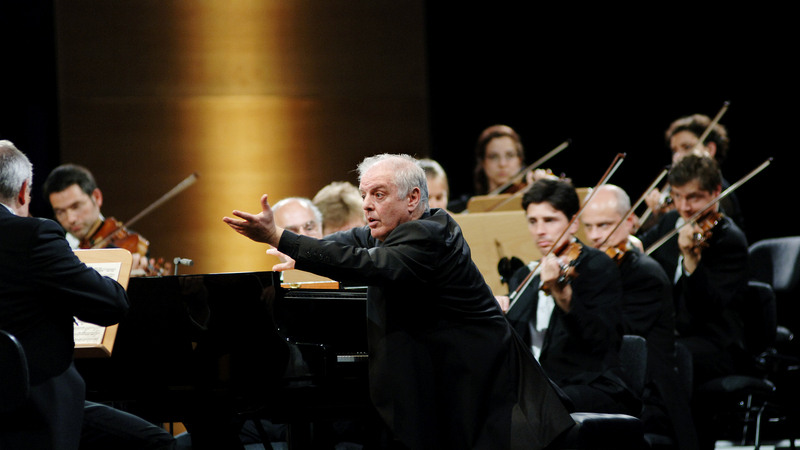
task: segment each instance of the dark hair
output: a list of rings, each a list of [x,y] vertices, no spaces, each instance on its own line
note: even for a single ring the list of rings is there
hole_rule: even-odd
[[[665,132],[665,139],[668,149],[670,145],[670,140],[674,135],[683,131],[689,131],[698,138],[704,133],[711,121],[708,116],[700,114],[694,114],[694,115],[683,117],[673,122]],[[729,145],[729,140],[728,133],[725,127],[718,123],[713,127],[708,136],[702,144],[707,146],[708,142],[714,142],[716,145],[715,159],[721,164],[727,156]]]
[[[668,181],[670,185],[681,187],[694,180],[698,180],[702,190],[712,192],[722,185],[722,177],[717,162],[712,158],[706,155],[689,154],[677,163],[673,165],[668,174]]]
[[[43,192],[45,200],[49,202],[49,196],[53,193],[62,192],[74,184],[77,184],[82,191],[90,196],[97,187],[94,177],[89,170],[82,166],[71,164],[65,164],[54,169],[48,176],[43,186]]]
[[[486,148],[490,141],[499,137],[509,137],[514,141],[516,150],[521,162],[524,163],[525,158],[523,145],[519,136],[512,128],[505,125],[494,125],[484,130],[480,135],[477,141],[475,150],[476,162],[476,166],[474,171],[475,191],[476,195],[483,195],[488,193],[488,180],[485,174],[482,163],[485,157]]]
[[[578,211],[580,207],[580,200],[574,187],[569,181],[557,179],[544,178],[539,180],[532,184],[530,188],[524,195],[522,199],[522,206],[525,211],[530,204],[547,202],[555,209],[564,213],[568,220],[572,218]]]

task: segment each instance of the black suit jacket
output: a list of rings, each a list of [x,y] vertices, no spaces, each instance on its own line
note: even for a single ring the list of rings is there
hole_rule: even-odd
[[[618,352],[621,344],[622,332],[622,288],[619,270],[608,256],[597,250],[584,245],[580,255],[576,261],[576,270],[579,275],[571,281],[572,291],[571,311],[567,314],[556,305],[550,319],[539,360],[547,375],[560,386],[576,384],[588,384],[620,365]],[[508,320],[528,345],[532,345],[529,323],[535,324],[538,301],[539,276],[535,275],[529,286],[520,296],[507,315]],[[514,291],[531,271],[527,266],[518,270],[509,282],[509,290]]]
[[[672,298],[672,284],[661,266],[651,257],[634,248],[626,253],[619,267],[623,289],[623,326],[624,334],[631,334],[645,337],[649,354],[657,353],[661,358],[669,357],[674,367],[675,339],[675,311]]]
[[[284,232],[278,249],[296,260],[296,267],[336,279],[368,285],[368,336],[370,356],[370,392],[375,407],[398,438],[411,449],[446,448],[503,449],[516,444],[541,449],[574,423],[541,369],[510,328],[490,289],[471,259],[470,250],[454,220],[443,210],[434,209],[417,220],[398,225],[383,242],[372,238],[368,227],[352,229],[319,240]]]
[[[722,349],[735,344],[740,346],[742,335],[742,321],[740,315],[742,298],[747,286],[747,241],[741,230],[728,218],[723,216],[722,220],[712,231],[708,248],[703,249],[701,259],[694,273],[689,276],[681,275],[673,287],[673,296],[676,312],[676,328],[681,336],[699,336],[705,338]],[[677,242],[679,238],[677,234],[650,255],[659,262],[670,279],[674,280],[680,254]],[[663,215],[657,226],[640,236],[645,249],[675,228],[679,215],[676,210]]]
[[[672,295],[672,284],[661,266],[656,260],[632,247],[625,255],[619,266],[624,294],[623,325],[625,334],[632,334],[644,337],[647,341],[648,355],[648,383],[643,400],[644,406],[643,418],[646,422],[652,418],[656,427],[661,426],[659,418],[661,408],[667,414],[673,430],[662,430],[657,428],[652,431],[673,433],[677,439],[681,449],[698,449],[697,439],[690,411],[688,394],[677,373],[675,353],[675,312]],[[650,424],[645,423],[645,429],[650,430]]]
[[[26,353],[32,387],[29,402],[21,408],[22,413],[12,413],[17,424],[30,424],[32,437],[29,443],[39,442],[43,436],[54,444],[62,445],[80,437],[80,427],[84,400],[83,382],[71,364],[73,355],[73,316],[89,322],[106,325],[117,323],[127,311],[127,298],[124,290],[118,283],[102,276],[79,261],[68,245],[61,227],[51,220],[17,217],[0,204],[0,327],[16,336]],[[0,441],[18,431],[9,420],[3,420]],[[17,420],[24,415],[27,420]]]

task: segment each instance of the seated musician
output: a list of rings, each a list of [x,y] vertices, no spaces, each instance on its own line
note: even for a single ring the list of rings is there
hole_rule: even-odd
[[[581,216],[589,245],[608,254],[616,262],[622,278],[623,298],[623,334],[637,335],[646,338],[648,353],[648,378],[643,400],[644,406],[642,416],[646,432],[677,437],[680,449],[698,448],[687,397],[676,372],[675,348],[675,313],[672,296],[672,284],[661,266],[631,243],[636,238],[631,235],[634,225],[634,214],[628,214],[631,206],[629,197],[622,188],[607,184],[599,188],[585,208]]]
[[[320,190],[315,196],[313,200],[314,205],[319,209],[322,215],[322,229],[325,236],[335,232],[363,226],[367,223],[361,204],[361,198],[358,189],[349,182],[333,182]]]
[[[308,198],[294,197],[290,197],[282,200],[275,204],[273,210],[276,223],[280,224],[281,228],[287,229],[297,234],[317,238],[323,237],[322,231],[323,218],[319,209]]]
[[[32,164],[10,141],[0,141],[0,328],[16,337],[24,349],[29,373],[30,392],[27,400],[16,410],[0,413],[0,449],[90,449],[113,448],[136,449],[174,449],[175,441],[169,433],[134,416],[102,405],[85,401],[85,383],[73,364],[73,316],[99,325],[111,325],[120,321],[128,309],[128,300],[125,292],[119,284],[82,264],[70,249],[62,229],[54,221],[27,217],[31,198]]]
[[[715,159],[720,166],[725,162],[730,144],[727,130],[723,125],[717,124],[712,128],[704,142],[698,145],[698,141],[712,121],[708,116],[700,114],[689,115],[673,121],[665,132],[665,142],[671,153],[672,164],[677,163],[694,149],[701,154],[706,154]],[[737,225],[740,229],[744,231],[744,220],[739,202],[735,193],[722,200],[721,208]],[[649,221],[643,229],[648,229],[657,222],[658,215],[665,209],[660,207],[661,199],[661,194],[656,188],[645,200],[648,206],[652,209],[655,220]],[[722,190],[726,189],[731,185],[722,177]]]
[[[103,196],[91,172],[84,167],[73,164],[65,164],[54,169],[47,178],[43,186],[44,196],[46,200],[50,202],[56,219],[66,231],[66,239],[72,249],[89,248],[86,244],[100,229],[105,219],[100,210],[103,203]],[[138,252],[132,252],[133,259],[132,276],[145,273],[152,262]],[[114,247],[111,243],[105,247]]]
[[[640,236],[645,250],[666,234],[676,229],[681,230],[651,254],[661,265],[673,283],[673,296],[676,312],[676,326],[679,341],[688,347],[693,357],[695,385],[700,385],[709,379],[734,373],[734,360],[742,339],[742,320],[740,316],[740,306],[747,284],[746,268],[748,247],[744,234],[732,220],[724,215],[712,230],[706,246],[696,244],[695,234],[704,231],[695,223],[685,222],[721,193],[722,177],[716,162],[711,156],[691,154],[674,164],[669,172],[668,181],[677,210],[664,214],[655,227]],[[709,211],[718,213],[720,204],[715,204]]]
[[[276,270],[296,268],[337,279],[368,284],[367,317],[369,353],[369,384],[372,403],[402,446],[415,449],[468,448],[508,448],[519,445],[541,450],[574,424],[557,392],[509,326],[472,259],[458,224],[445,211],[428,209],[426,177],[416,160],[406,155],[381,155],[365,159],[359,166],[360,188],[369,225],[330,235],[321,240],[301,236],[276,226],[266,195],[261,198],[261,213],[232,212],[237,218],[223,218],[236,231],[256,241],[268,243],[293,260],[276,266]]]
[[[420,164],[425,172],[428,186],[429,200],[429,208],[436,208],[447,209],[449,197],[449,185],[446,173],[439,163],[431,159],[421,159]]]
[[[584,245],[571,263],[559,252],[569,244],[581,245],[573,236],[579,226],[576,220],[567,230],[571,218],[579,211],[579,197],[570,182],[546,178],[536,181],[522,198],[532,237],[543,255],[554,249],[554,253],[546,257],[537,268],[529,287],[519,294],[513,307],[508,310],[507,319],[530,347],[548,376],[568,394],[577,411],[639,415],[641,404],[637,397],[614,371],[620,366],[619,351],[622,339],[621,333],[623,294],[619,271],[611,259],[598,250]],[[514,291],[532,271],[531,265],[518,270],[509,281],[509,291]],[[577,277],[559,282],[562,264],[573,264]],[[546,283],[549,288],[549,294],[539,288]],[[497,298],[506,307],[508,298]]]

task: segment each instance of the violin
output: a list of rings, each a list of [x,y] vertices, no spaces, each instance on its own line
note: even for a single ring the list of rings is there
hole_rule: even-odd
[[[112,247],[125,249],[131,252],[146,256],[149,246],[149,241],[139,234],[131,231],[124,227],[121,222],[112,217],[105,219],[95,232],[90,236],[84,237],[79,244],[79,248],[84,249],[92,249]]]
[[[577,263],[577,259],[580,255],[583,248],[582,244],[576,241],[572,241],[565,244],[560,250],[552,253],[559,258],[565,257],[566,261],[564,262],[559,259],[560,273],[556,281],[559,286],[564,286],[570,283],[572,279],[576,278],[580,275],[575,269]],[[539,288],[549,296],[553,285],[547,282]]]
[[[627,239],[626,239],[621,242],[615,246],[611,246],[605,249],[604,253],[605,253],[619,266],[622,262],[627,252],[631,250],[631,246]]]
[[[722,217],[722,214],[714,210],[709,210],[706,214],[697,219],[696,224],[702,230],[693,235],[694,249],[706,249],[709,245],[708,240],[713,236],[713,229],[720,221]]]

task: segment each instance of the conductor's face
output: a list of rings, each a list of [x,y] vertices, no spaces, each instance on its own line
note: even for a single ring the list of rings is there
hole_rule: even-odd
[[[414,211],[419,201],[419,188],[415,188],[407,195],[401,197],[396,185],[393,172],[385,160],[372,166],[362,177],[359,189],[363,200],[363,207],[372,236],[383,242],[395,228],[401,224],[412,220]]]

